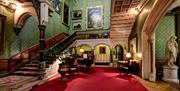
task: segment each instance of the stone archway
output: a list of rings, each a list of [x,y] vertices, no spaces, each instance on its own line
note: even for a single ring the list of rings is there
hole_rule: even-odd
[[[14,31],[17,35],[18,34],[23,26],[25,21],[31,16],[33,16],[38,24],[39,22],[38,18],[35,8],[34,9],[33,4],[29,2],[24,2],[26,3],[23,3],[21,7],[23,8],[18,9],[15,11],[14,22]]]
[[[122,46],[120,45],[116,45],[114,49],[114,53],[116,61],[117,60],[124,60],[124,50]]]
[[[76,47],[76,52],[78,59],[79,57],[82,58],[82,54],[85,53],[91,53],[92,49],[92,47],[90,45],[86,44],[82,44]]]
[[[155,81],[156,79],[156,75],[155,58],[155,38],[154,34],[155,28],[158,23],[160,20],[162,16],[164,16],[167,11],[167,10],[174,1],[175,0],[157,0],[153,6],[151,10],[151,11],[146,19],[144,24],[142,28],[141,35],[142,44],[141,42],[142,48],[142,55],[143,53],[142,58],[142,78],[147,79],[149,79],[151,81]]]
[[[26,12],[22,14],[19,18],[16,24],[15,23],[15,27],[22,27],[27,18],[28,18],[33,15],[29,12]]]
[[[100,44],[96,44],[94,47],[94,58],[95,64],[107,64],[111,63],[111,47],[108,45],[104,43],[98,43]]]

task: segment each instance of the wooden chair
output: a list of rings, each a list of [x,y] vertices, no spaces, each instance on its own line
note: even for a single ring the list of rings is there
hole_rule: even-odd
[[[123,74],[125,76],[130,76],[131,75],[130,71],[131,73],[130,64],[130,60],[125,60],[127,61],[123,64],[125,65],[121,67],[120,70],[120,74],[122,75]]]
[[[61,80],[63,80],[63,81],[67,79],[66,75],[69,71],[69,70],[66,64],[64,63],[63,63],[59,64],[59,66],[58,73],[61,74]]]
[[[68,67],[69,73],[72,74],[76,73],[79,74],[79,70],[78,65],[76,62],[76,61],[73,57],[69,57],[67,58],[66,59],[66,63]]]

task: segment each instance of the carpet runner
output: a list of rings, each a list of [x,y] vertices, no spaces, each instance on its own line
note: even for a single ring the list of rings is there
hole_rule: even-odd
[[[0,91],[12,91],[12,89],[16,89],[25,84],[29,82],[31,82],[37,80],[37,78],[36,77],[24,76],[11,75],[6,77],[0,78]]]
[[[32,89],[31,91],[148,91],[138,80],[133,77],[133,75],[121,74],[114,69],[112,68],[93,67],[92,67],[90,71],[85,73],[80,73],[79,75],[75,75],[67,78],[69,79],[65,81],[61,81],[60,78],[60,76],[58,76],[53,79],[52,79],[45,83]]]

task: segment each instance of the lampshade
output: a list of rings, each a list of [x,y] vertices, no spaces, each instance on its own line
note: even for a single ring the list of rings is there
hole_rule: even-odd
[[[131,56],[131,53],[127,53],[126,56],[128,58],[132,57]]]
[[[80,49],[80,53],[81,51],[83,54],[84,50],[85,49]]]
[[[137,57],[141,58],[142,57],[142,53],[137,53]]]

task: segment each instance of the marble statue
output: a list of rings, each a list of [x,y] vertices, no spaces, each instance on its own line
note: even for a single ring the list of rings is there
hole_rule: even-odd
[[[171,36],[167,42],[166,51],[166,56],[168,61],[167,65],[168,63],[168,66],[173,66],[174,64],[175,61],[176,63],[176,59],[178,51],[178,45],[176,41],[177,37],[175,36]]]

